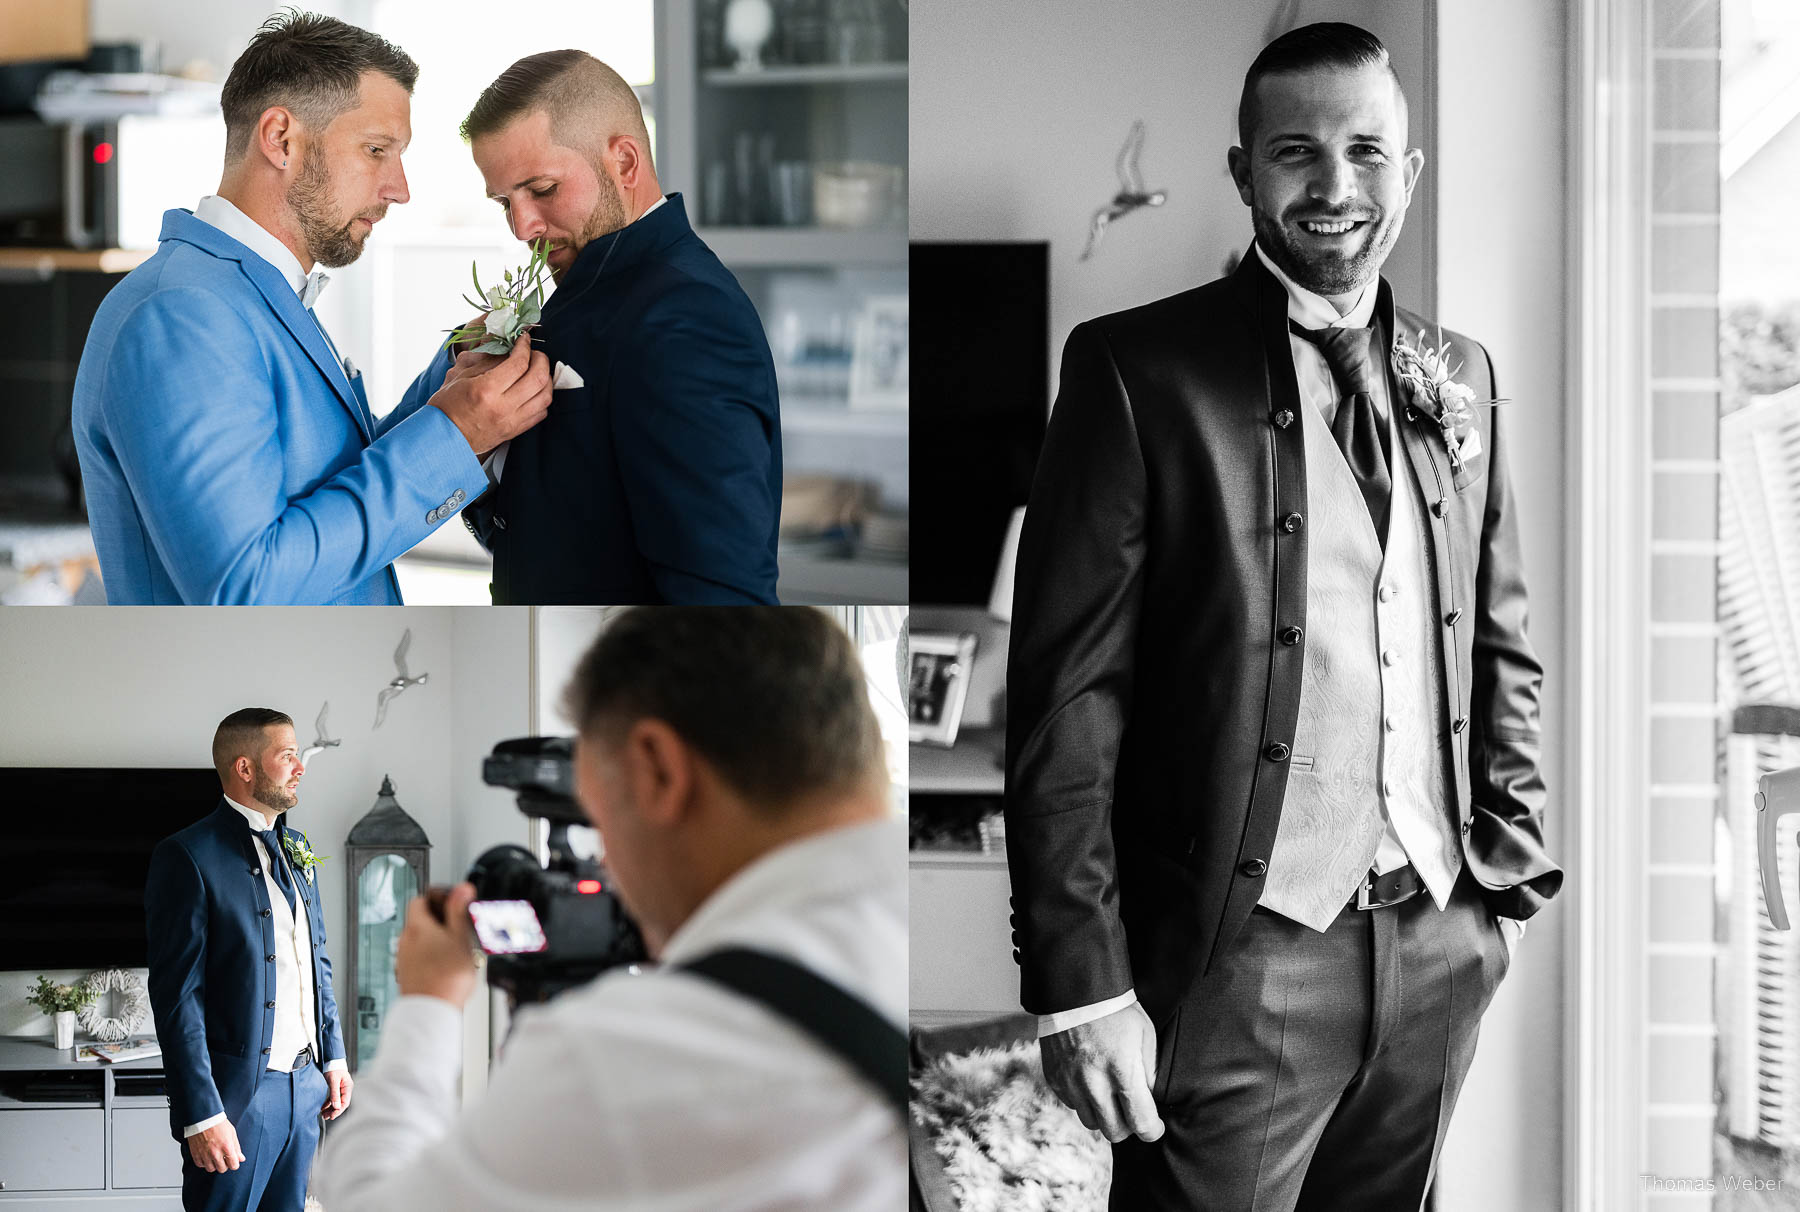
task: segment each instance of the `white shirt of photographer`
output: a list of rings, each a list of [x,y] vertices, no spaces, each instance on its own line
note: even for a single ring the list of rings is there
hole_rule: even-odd
[[[402,996],[384,1025],[380,1053],[360,1077],[355,1106],[329,1136],[315,1172],[315,1191],[330,1212],[640,1209],[649,1212],[746,1212],[753,1209],[817,1209],[821,1212],[891,1212],[906,1203],[905,1126],[872,1087],[836,1056],[768,1009],[691,974],[654,970],[638,976],[617,969],[549,1004],[521,1010],[482,1100],[459,1116],[455,1103],[463,1016],[441,998]],[[721,887],[668,942],[663,959],[672,965],[733,944],[758,947],[788,956],[863,998],[899,1027],[907,1021],[907,841],[898,819],[834,830],[767,854]]]

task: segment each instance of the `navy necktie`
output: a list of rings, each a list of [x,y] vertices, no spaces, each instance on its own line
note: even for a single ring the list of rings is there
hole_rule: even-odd
[[[278,828],[262,831],[256,831],[269,855],[270,871],[285,895],[292,913],[295,908],[296,890],[286,862],[279,836]]]
[[[1340,399],[1332,425],[1332,433],[1360,487],[1371,516],[1378,540],[1385,544],[1391,485],[1384,428],[1373,404],[1374,377],[1381,371],[1372,354],[1376,330],[1368,327],[1307,329],[1290,320],[1291,332],[1318,346],[1345,395]]]

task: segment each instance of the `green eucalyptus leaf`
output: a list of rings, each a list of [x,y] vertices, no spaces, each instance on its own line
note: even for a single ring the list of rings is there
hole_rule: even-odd
[[[475,352],[487,354],[498,354],[503,355],[511,352],[512,344],[499,338],[492,338],[476,347]]]

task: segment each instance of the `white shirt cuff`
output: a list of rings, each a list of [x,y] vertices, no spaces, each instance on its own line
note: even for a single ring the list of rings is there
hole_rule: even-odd
[[[340,1058],[326,1062],[323,1066],[323,1072],[347,1071],[347,1060]]]
[[[184,1139],[194,1136],[217,1124],[226,1120],[226,1114],[223,1111],[194,1124],[184,1127],[183,1132]]]
[[[1038,1016],[1037,1034],[1039,1039],[1099,1019],[1136,1003],[1135,989],[1097,1003],[1049,1014]]]

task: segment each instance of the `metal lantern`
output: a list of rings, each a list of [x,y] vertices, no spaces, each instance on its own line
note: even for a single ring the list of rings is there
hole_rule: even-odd
[[[398,805],[391,779],[385,775],[374,806],[351,830],[346,841],[349,902],[352,914],[348,932],[348,983],[338,1002],[351,1071],[375,1055],[387,1013],[399,997],[395,974],[395,955],[409,902],[429,886],[429,841],[422,827]]]

